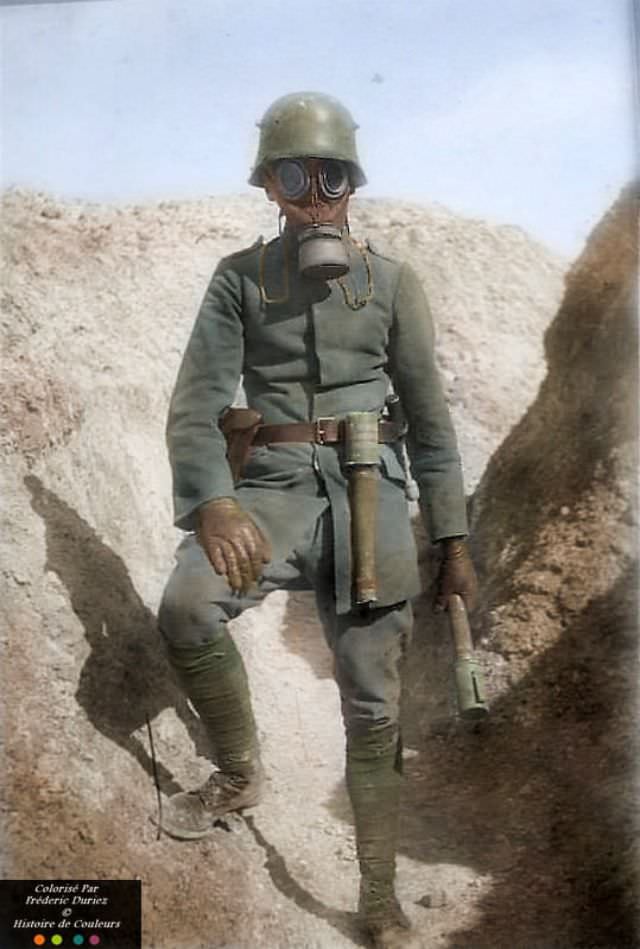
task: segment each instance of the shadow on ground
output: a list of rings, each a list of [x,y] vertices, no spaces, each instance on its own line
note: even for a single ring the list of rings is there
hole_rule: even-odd
[[[47,556],[45,569],[56,573],[68,592],[72,609],[82,624],[91,651],[80,673],[76,698],[95,728],[134,757],[149,775],[153,776],[152,762],[145,747],[133,733],[167,708],[173,708],[187,729],[200,754],[206,754],[206,744],[200,724],[173,682],[153,613],[147,608],[134,588],[125,564],[98,536],[93,528],[67,504],[32,474],[24,479],[31,496],[31,506],[45,523]],[[158,763],[159,781],[164,792],[172,793],[182,789],[167,769]]]
[[[265,838],[252,817],[248,816],[244,819],[257,844],[261,847],[265,854],[265,867],[275,887],[288,899],[292,901],[301,909],[326,922],[357,946],[369,946],[358,927],[357,914],[333,909],[322,902],[301,886],[291,875],[284,859],[277,849]]]

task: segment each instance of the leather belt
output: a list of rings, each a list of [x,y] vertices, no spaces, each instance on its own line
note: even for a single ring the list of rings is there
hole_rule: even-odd
[[[310,422],[289,423],[278,425],[263,425],[258,428],[252,443],[254,445],[263,445],[280,442],[303,442],[321,444],[336,444],[344,441],[345,424],[343,420],[332,417],[323,417]],[[404,433],[404,426],[385,420],[378,420],[378,443],[390,443],[399,439]]]

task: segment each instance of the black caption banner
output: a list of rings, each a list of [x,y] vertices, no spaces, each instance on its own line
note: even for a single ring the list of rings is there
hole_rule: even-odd
[[[0,946],[4,949],[33,949],[37,947],[75,949],[141,949],[141,882],[137,880],[0,880]]]

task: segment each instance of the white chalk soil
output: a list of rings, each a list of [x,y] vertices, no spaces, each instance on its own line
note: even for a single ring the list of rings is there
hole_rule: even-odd
[[[312,594],[274,594],[231,627],[248,668],[267,776],[263,802],[241,817],[230,816],[202,841],[180,842],[156,834],[157,804],[146,719],[151,721],[162,794],[193,787],[206,778],[211,767],[200,724],[172,681],[155,626],[155,614],[179,535],[171,526],[170,481],[163,432],[166,409],[181,354],[213,268],[221,256],[275,232],[274,211],[258,199],[244,197],[126,208],[64,204],[44,195],[13,191],[3,197],[2,520],[0,534],[4,730],[3,875],[30,878],[137,878],[142,880],[144,949],[328,949],[366,945],[356,925],[357,870],[352,820],[343,779],[344,739],[331,659],[315,615]],[[547,795],[523,767],[523,718],[499,713],[494,726],[469,731],[456,716],[446,621],[432,618],[426,597],[418,605],[407,705],[403,831],[398,863],[398,893],[425,946],[465,949],[570,949],[562,931],[541,924],[543,902],[556,900],[561,913],[571,904],[571,883],[549,870],[549,850],[536,851],[536,835],[548,843]],[[352,217],[353,236],[368,237],[414,265],[427,287],[438,330],[440,364],[460,439],[469,493],[476,487],[491,456],[534,401],[545,372],[542,336],[560,306],[565,264],[519,230],[456,217],[443,208],[357,200]],[[505,702],[524,673],[509,654],[491,649],[486,635],[480,645],[493,703]],[[495,903],[513,873],[524,890],[511,906]],[[544,754],[533,724],[526,735],[529,755]],[[429,548],[420,540],[426,586],[432,574]]]

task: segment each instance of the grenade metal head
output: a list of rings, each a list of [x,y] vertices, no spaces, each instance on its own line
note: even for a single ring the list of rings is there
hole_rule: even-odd
[[[458,704],[461,717],[469,721],[480,721],[488,716],[483,674],[477,661],[472,658],[463,658],[457,660],[455,664],[455,676]]]

